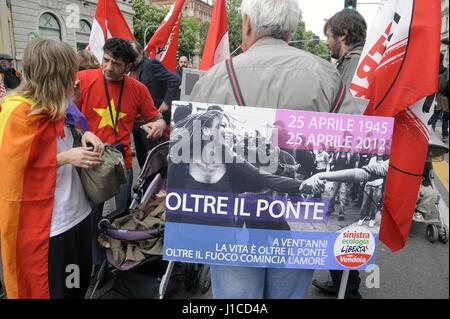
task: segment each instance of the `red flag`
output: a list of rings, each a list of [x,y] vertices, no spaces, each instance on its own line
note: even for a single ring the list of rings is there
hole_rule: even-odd
[[[118,6],[114,0],[99,0],[98,3],[95,16],[93,23],[87,50],[92,51],[99,61],[102,61],[103,55],[103,47],[107,39],[115,37],[131,40],[135,40],[135,38],[129,27]]]
[[[184,6],[185,0],[176,0],[175,4],[171,8],[169,12],[163,21],[150,40],[146,47],[149,57],[158,59],[162,63],[164,64],[166,68],[174,72],[176,71],[176,55],[178,48],[178,38],[182,14],[182,10]]]
[[[393,251],[401,249],[405,244],[410,228],[426,158],[429,138],[429,131],[420,114],[423,98],[437,92],[440,45],[440,25],[441,15],[439,0],[388,0],[383,6],[373,24],[373,28],[369,33],[350,91],[356,96],[368,99],[369,103],[365,111],[365,115],[388,116],[395,117],[394,133],[391,147],[390,166],[388,173],[380,234],[380,239]]]
[[[214,10],[205,45],[201,62],[199,68],[205,71],[209,69],[216,64],[222,62],[230,57],[229,45],[228,28],[226,8],[226,0],[216,0],[214,6]]]

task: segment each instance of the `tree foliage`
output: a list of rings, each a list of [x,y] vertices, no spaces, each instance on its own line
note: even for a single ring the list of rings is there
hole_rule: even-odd
[[[187,56],[191,60],[194,54],[197,44],[198,46],[199,38],[200,25],[199,20],[194,17],[182,17],[179,38],[178,48],[178,52],[179,56]]]
[[[229,32],[229,36],[230,54],[234,51],[239,48],[242,42],[242,15],[238,10],[243,0],[227,0],[227,15]]]
[[[135,12],[134,21],[134,34],[137,40],[145,45],[146,45],[164,19],[169,11],[170,6],[166,6],[146,5],[144,0],[133,0],[133,8]],[[197,44],[198,46],[200,31],[200,22],[195,17],[182,17],[179,36],[179,43],[178,54],[179,56],[184,55],[189,57],[193,57]],[[147,29],[146,38],[144,41],[144,34]]]
[[[149,40],[164,19],[167,14],[169,10],[169,7],[164,7],[153,5],[146,5],[144,0],[133,0],[133,8],[135,12],[135,15],[133,19],[134,29],[134,34],[137,40],[142,44],[146,45]],[[144,41],[144,33],[147,28],[147,37]]]
[[[200,30],[199,39],[200,37],[199,46],[199,53],[197,53],[201,56],[203,53],[207,36],[209,29],[210,23],[206,21],[202,21],[200,24]]]
[[[306,31],[305,24],[302,20],[293,36],[292,36],[290,45],[295,47],[309,52],[319,56],[327,60],[330,60],[330,56],[329,51],[326,45],[322,42],[316,43],[314,40],[315,34],[310,31]]]

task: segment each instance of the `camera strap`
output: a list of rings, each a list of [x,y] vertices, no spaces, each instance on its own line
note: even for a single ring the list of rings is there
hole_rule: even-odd
[[[239,106],[245,106],[246,104],[240,87],[238,82],[233,63],[232,58],[230,58],[226,60],[226,66],[231,86],[236,100]]]

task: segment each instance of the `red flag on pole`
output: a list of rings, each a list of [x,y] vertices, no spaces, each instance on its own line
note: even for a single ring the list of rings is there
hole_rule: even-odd
[[[393,251],[401,249],[405,244],[410,228],[427,155],[429,131],[422,115],[423,98],[437,92],[440,45],[440,26],[441,14],[439,1],[417,0],[390,0],[385,2],[373,24],[373,29],[369,31],[366,43],[350,90],[353,95],[368,99],[369,103],[365,111],[366,115],[386,116],[395,117],[394,135],[391,146],[390,167],[388,172],[380,233],[380,239]]]
[[[176,56],[178,48],[178,38],[183,8],[184,6],[185,0],[176,0],[175,4],[171,8],[169,12],[148,43],[146,47],[149,57],[155,58],[165,65],[165,67],[173,72],[176,72]]]
[[[215,0],[214,9],[212,18],[204,48],[202,59],[200,63],[200,70],[206,71],[216,64],[222,62],[230,57],[229,45],[228,28],[226,6],[226,0]]]
[[[107,39],[115,37],[131,40],[136,40],[115,0],[99,0],[97,6],[95,17],[93,23],[87,50],[92,51],[97,58],[101,63],[103,56],[103,47]]]

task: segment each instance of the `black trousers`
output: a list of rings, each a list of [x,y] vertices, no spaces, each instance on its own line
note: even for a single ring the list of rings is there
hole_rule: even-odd
[[[91,242],[91,219],[88,215],[84,220],[69,230],[57,236],[50,238],[48,268],[50,299],[84,299],[86,292],[88,288],[91,275],[92,265]]]
[[[139,128],[134,128],[132,131],[135,146],[136,156],[141,170],[144,165],[149,151],[150,151],[155,147],[165,141],[164,138],[157,140],[150,140],[146,138],[146,132]]]
[[[351,270],[349,273],[349,277],[348,279],[346,293],[348,294],[357,293],[359,290],[361,279],[359,275],[359,271],[355,270]],[[332,278],[334,285],[339,288],[341,281],[343,271],[339,270],[330,270],[330,274]]]

